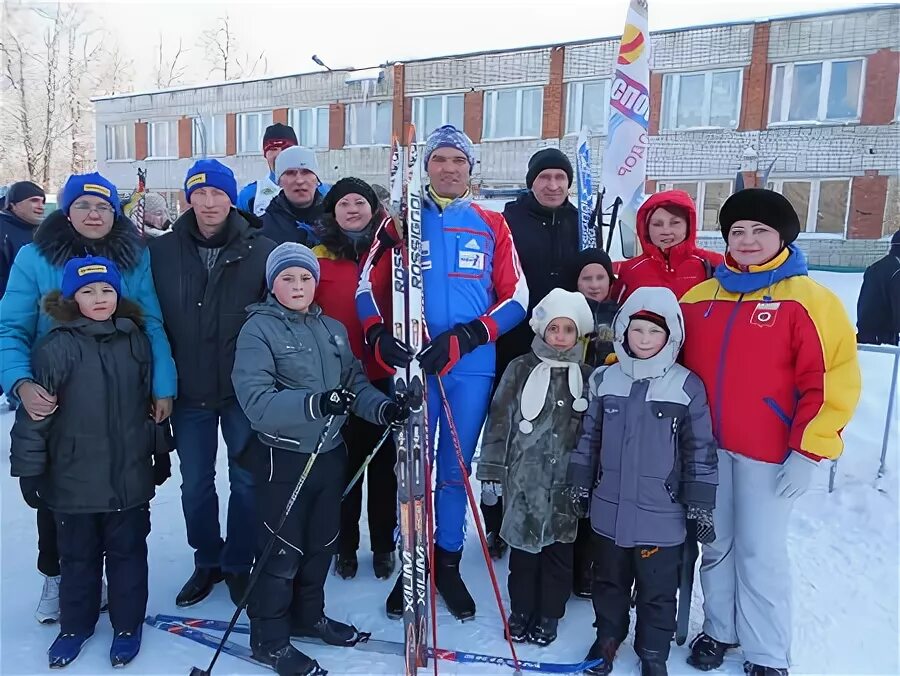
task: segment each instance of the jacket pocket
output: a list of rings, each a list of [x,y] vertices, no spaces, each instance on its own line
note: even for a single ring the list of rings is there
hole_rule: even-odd
[[[762,400],[776,416],[789,428],[792,424],[792,416],[789,416],[772,397],[766,397]]]
[[[488,261],[488,247],[486,235],[478,233],[465,231],[467,232],[456,232],[456,245],[454,251],[453,276],[477,279],[484,278]]]

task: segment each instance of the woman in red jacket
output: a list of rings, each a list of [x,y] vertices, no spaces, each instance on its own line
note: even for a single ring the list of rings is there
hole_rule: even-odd
[[[355,304],[355,296],[361,267],[370,248],[379,224],[387,218],[372,187],[358,178],[344,178],[335,183],[323,200],[324,215],[319,226],[320,243],[313,250],[319,260],[321,275],[315,299],[325,314],[341,322],[347,330],[352,352],[362,363],[367,376],[374,385],[387,394],[390,387],[390,375],[367,347]],[[368,494],[367,512],[375,576],[381,579],[391,577],[395,567],[396,492],[397,487],[394,469],[396,451],[391,435],[367,468]],[[342,503],[340,539],[335,564],[336,571],[343,579],[353,578],[358,570],[359,523],[362,506],[362,484],[360,480]],[[348,450],[347,480],[354,475],[383,433],[385,429],[351,415],[344,436]],[[389,243],[373,274],[390,274],[390,247]],[[390,309],[390,298],[385,298],[379,305]]]
[[[617,281],[609,297],[621,304],[635,289],[648,286],[668,287],[679,298],[695,285],[712,277],[713,271],[724,260],[720,254],[696,247],[697,217],[694,202],[687,193],[679,190],[670,190],[653,194],[640,208],[637,215],[637,233],[644,253],[621,264]]]

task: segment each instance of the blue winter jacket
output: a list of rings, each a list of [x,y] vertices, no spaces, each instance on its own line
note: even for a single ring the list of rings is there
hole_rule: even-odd
[[[121,295],[136,302],[142,308],[145,323],[144,330],[151,343],[153,362],[153,393],[155,398],[174,397],[177,392],[176,370],[162,321],[160,308],[152,278],[149,253],[130,220],[122,216],[117,219],[110,234],[101,240],[86,240],[78,234],[62,211],[56,211],[45,219],[34,234],[34,242],[20,249],[11,270],[5,294],[0,302],[0,388],[10,393],[18,382],[33,378],[31,366],[31,351],[37,340],[49,331],[53,320],[39,309],[41,298],[49,292],[60,288],[65,262],[73,257],[89,254],[103,256],[115,262],[122,272]]]
[[[243,187],[238,194],[238,200],[235,206],[239,209],[250,213],[254,213],[254,204],[257,187],[257,181],[253,181]],[[318,187],[318,192],[324,197],[330,189],[332,185],[321,182]],[[272,182],[277,184],[277,182],[274,171],[269,171],[269,177]]]

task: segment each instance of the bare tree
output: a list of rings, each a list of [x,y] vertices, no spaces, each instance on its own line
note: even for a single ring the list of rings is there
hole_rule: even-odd
[[[178,61],[187,55],[188,50],[183,49],[183,39],[179,37],[178,47],[171,59],[165,58],[165,52],[163,36],[160,33],[158,47],[158,56],[155,68],[155,84],[158,89],[163,89],[178,85],[182,83],[182,79],[187,71],[188,67],[186,63]]]
[[[255,58],[245,51],[240,50],[238,40],[232,27],[229,16],[218,17],[216,27],[202,31],[199,40],[199,45],[204,51],[204,55],[210,66],[209,76],[220,72],[222,79],[226,81],[263,74],[267,71],[268,65],[264,50],[259,53]]]

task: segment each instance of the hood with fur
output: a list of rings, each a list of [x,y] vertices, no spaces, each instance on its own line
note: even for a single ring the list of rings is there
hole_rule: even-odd
[[[63,297],[61,290],[55,290],[46,294],[42,299],[41,305],[44,312],[59,324],[67,324],[86,319],[81,313],[76,301],[72,299],[67,299]],[[143,312],[138,304],[125,297],[119,297],[116,311],[112,314],[114,319],[129,319],[139,328],[143,328],[144,324]]]
[[[45,218],[34,234],[34,243],[41,254],[55,266],[63,267],[69,259],[89,255],[105,257],[113,261],[123,273],[135,268],[140,260],[145,244],[133,223],[126,216],[118,215],[109,234],[100,239],[92,240],[84,237],[77,232],[64,212],[57,210]]]

